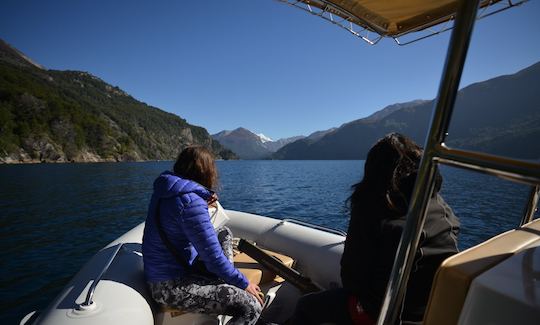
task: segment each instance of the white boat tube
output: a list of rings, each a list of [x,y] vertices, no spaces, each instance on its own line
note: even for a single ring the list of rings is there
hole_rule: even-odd
[[[77,324],[85,325],[94,324],[119,324],[150,325],[155,323],[156,307],[147,291],[144,275],[141,247],[144,223],[141,223],[105,247],[89,260],[42,313],[37,318],[34,324],[52,324],[56,325]],[[296,259],[298,270],[318,284],[326,288],[339,285],[339,262],[343,250],[344,236],[319,229],[315,226],[300,225],[290,222],[237,211],[226,210],[230,219],[226,225],[232,229],[234,235],[256,243],[262,247],[283,253]],[[30,317],[25,317],[21,323],[25,324]],[[95,291],[90,293],[91,287],[95,287]],[[99,281],[93,286],[94,281]]]

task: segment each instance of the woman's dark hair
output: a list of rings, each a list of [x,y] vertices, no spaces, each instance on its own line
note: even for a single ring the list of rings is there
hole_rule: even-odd
[[[213,154],[207,149],[201,146],[188,146],[178,156],[173,168],[175,174],[194,181],[210,189],[215,189],[217,186],[218,176]]]
[[[353,186],[354,191],[350,198],[351,210],[352,214],[357,214],[359,209],[373,210],[368,208],[369,205],[383,205],[374,209],[382,208],[387,213],[396,217],[403,216],[407,211],[423,151],[421,147],[409,138],[398,133],[391,133],[379,140],[369,151],[365,162],[363,179],[357,184]],[[437,174],[434,194],[439,191],[442,181],[441,176]]]

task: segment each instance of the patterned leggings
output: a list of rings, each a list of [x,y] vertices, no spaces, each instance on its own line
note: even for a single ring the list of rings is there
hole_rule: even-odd
[[[178,279],[149,283],[152,296],[155,301],[163,305],[179,308],[189,312],[219,315],[229,315],[234,317],[227,324],[255,324],[261,313],[262,307],[256,299],[246,291],[234,286],[224,283],[221,279],[208,277],[196,274],[191,274]],[[223,227],[216,230],[224,252],[227,257],[232,262],[233,255],[232,246],[232,234],[229,228]]]

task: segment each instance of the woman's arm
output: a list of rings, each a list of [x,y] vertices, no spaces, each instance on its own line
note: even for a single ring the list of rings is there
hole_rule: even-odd
[[[363,223],[359,216],[351,218],[344,250],[341,262],[341,275],[343,287],[356,295],[364,309],[373,317],[377,316],[386,287],[390,272],[392,268],[395,254],[400,239],[402,228],[398,220],[397,225],[393,222],[382,227],[374,222],[370,225],[364,219]]]
[[[199,255],[201,260],[205,265],[208,270],[228,283],[242,289],[246,289],[249,283],[245,277],[225,256],[209,217],[207,202],[197,195],[192,192],[181,197],[184,204],[184,209],[181,224],[188,240],[192,243]]]
[[[364,292],[369,282],[369,268],[373,261],[372,250],[372,243],[364,236],[360,230],[361,225],[358,219],[353,216],[350,221],[341,262],[341,279],[344,288],[358,296],[363,292]]]

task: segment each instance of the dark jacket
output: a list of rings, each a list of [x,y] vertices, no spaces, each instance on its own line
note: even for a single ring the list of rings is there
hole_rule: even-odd
[[[368,314],[375,320],[378,316],[389,278],[397,249],[405,223],[405,216],[400,217],[390,216],[385,210],[374,208],[384,206],[374,201],[366,204],[366,209],[359,215],[352,216],[349,225],[344,251],[341,262],[341,277],[344,288],[356,295],[359,301]],[[459,221],[445,201],[437,194],[429,200],[427,215],[409,282],[401,320],[418,321],[422,320],[434,275],[441,262],[447,257],[457,252],[457,237],[459,230]]]
[[[154,181],[154,190],[149,207],[144,231],[142,248],[143,254],[145,276],[147,281],[155,282],[181,278],[188,271],[183,268],[164,244],[159,234],[156,224],[156,204],[160,203],[160,221],[167,238],[187,262],[192,265],[197,255],[204,264],[208,270],[229,284],[245,289],[249,283],[242,273],[237,270],[224,254],[210,219],[208,212],[207,200],[213,193],[197,183],[177,176],[170,172],[164,172]]]

